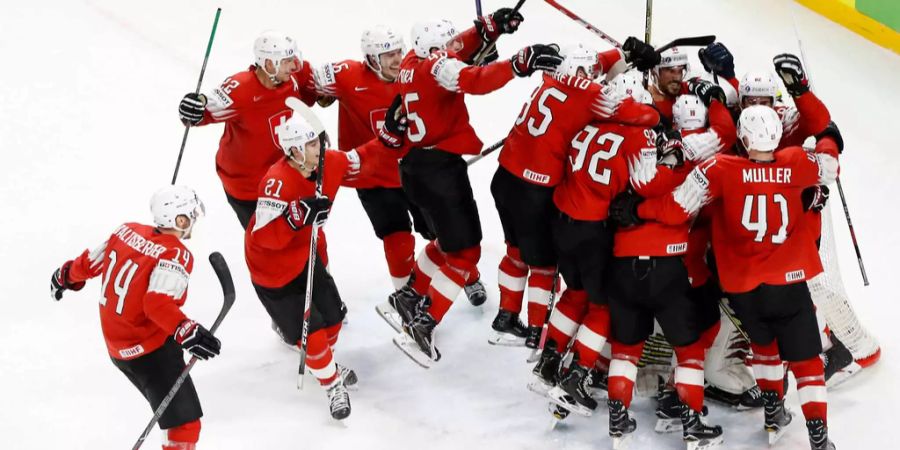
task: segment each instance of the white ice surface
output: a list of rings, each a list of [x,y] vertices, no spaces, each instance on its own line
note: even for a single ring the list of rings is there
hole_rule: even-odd
[[[317,63],[359,57],[358,36],[363,28],[381,21],[406,32],[416,20],[445,16],[466,27],[473,15],[472,1],[182,1],[126,2],[111,0],[4,2],[0,9],[0,150],[0,192],[4,213],[0,218],[0,277],[4,292],[0,310],[0,449],[128,449],[152,415],[146,403],[107,358],[96,313],[98,282],[58,303],[49,300],[46,283],[54,267],[103,239],[122,220],[148,221],[147,201],[154,189],[170,181],[183,129],[176,117],[177,100],[195,86],[215,6],[224,8],[204,84],[205,89],[251,64],[251,41],[262,29],[279,28],[295,35],[306,58]],[[391,289],[380,246],[353,192],[343,191],[327,227],[332,270],[350,311],[336,359],[358,371],[362,389],[352,394],[353,415],[345,426],[333,423],[328,415],[324,392],[310,379],[304,392],[295,390],[297,356],[277,343],[249,282],[242,252],[242,232],[222,193],[212,162],[222,127],[212,126],[191,131],[179,180],[198,189],[209,210],[189,245],[200,256],[219,249],[231,264],[238,292],[236,305],[220,330],[224,353],[214,361],[197,364],[193,374],[205,411],[200,449],[373,448],[608,448],[606,413],[587,420],[574,417],[554,432],[549,432],[546,402],[525,390],[530,371],[524,350],[487,346],[489,324],[497,307],[496,268],[503,249],[502,235],[488,187],[496,163],[493,156],[470,170],[484,229],[482,272],[491,298],[477,310],[461,298],[437,332],[444,360],[426,372],[393,348],[390,331],[373,310]],[[884,354],[880,364],[829,395],[831,435],[840,448],[887,448],[898,402],[896,346],[896,198],[900,158],[895,154],[900,98],[897,88],[900,57],[807,10],[795,9],[816,88],[842,129],[846,140],[842,176],[872,285],[863,289],[840,209],[834,211],[844,281],[862,322],[880,339]],[[790,20],[791,3],[782,1],[657,0],[652,39],[659,44],[679,36],[715,33],[735,54],[739,71],[771,67],[771,57],[783,51],[798,52]],[[503,39],[498,48],[503,58],[530,42],[590,43],[603,50],[608,46],[539,0],[530,0],[523,9],[526,20],[518,34]],[[469,101],[473,124],[486,144],[504,137],[539,77],[526,80],[515,80],[499,92]],[[566,5],[618,39],[643,34],[643,1],[565,0]],[[763,448],[762,412],[737,413],[713,405],[710,419],[725,426],[726,448]],[[195,267],[187,313],[204,322],[212,322],[222,300],[214,275],[205,262]],[[641,398],[633,404],[639,423],[635,449],[682,448],[678,435],[658,436],[652,430],[652,405]],[[807,448],[805,429],[799,420],[777,448]],[[320,112],[332,134],[336,132],[336,107]],[[154,432],[144,448],[158,448],[159,434]],[[486,12],[510,2],[485,1]],[[799,413],[795,394],[788,403]]]

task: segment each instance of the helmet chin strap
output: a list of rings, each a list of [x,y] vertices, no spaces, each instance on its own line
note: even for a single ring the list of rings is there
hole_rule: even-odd
[[[280,67],[281,61],[276,62],[267,58],[267,61],[272,61],[275,71],[274,73],[270,73],[266,68],[264,64],[261,68],[268,77],[273,84],[278,85],[282,83],[282,82],[276,79]]]

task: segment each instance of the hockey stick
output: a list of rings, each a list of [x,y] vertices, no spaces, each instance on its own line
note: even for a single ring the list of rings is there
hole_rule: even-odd
[[[845,216],[848,226],[853,246],[856,254],[859,267],[865,287],[869,285],[868,279],[858,242],[856,236],[854,227],[852,223],[846,198],[842,186],[841,180],[838,175],[835,180],[841,200]],[[810,68],[806,58],[802,41],[800,37],[793,9],[793,5],[791,8],[791,15],[794,32],[800,52],[800,56],[803,64],[806,69],[810,90],[812,90],[813,86]]]
[[[475,58],[474,65],[479,66],[483,63],[485,58],[491,53],[493,52],[496,46],[496,40],[494,40]],[[525,0],[519,0],[512,10],[512,13],[516,13],[524,5]],[[480,1],[476,0],[477,2],[477,6],[480,11]],[[479,11],[479,17],[482,15]]]
[[[506,138],[501,139],[501,140],[485,149],[479,154],[467,160],[467,166],[470,166],[482,159],[486,156],[492,153],[500,148],[504,145]]]
[[[227,264],[223,256],[218,252],[214,252],[209,256],[209,260],[217,276],[222,287],[224,299],[222,307],[210,330],[210,334],[214,334],[230,310],[235,300],[235,290],[232,277]],[[145,440],[181,387],[198,358],[193,356],[183,370],[166,396],[157,408],[152,419],[131,449],[136,450],[140,448]]]
[[[476,13],[477,17],[481,17],[482,15],[482,9],[481,0],[475,0]]]
[[[298,375],[297,388],[302,390],[304,385],[304,378],[306,370],[307,349],[310,313],[311,313],[311,296],[313,292],[313,277],[317,255],[317,246],[319,226],[314,223],[312,227],[308,260],[304,311],[302,319],[302,328],[300,342],[300,359],[298,369]],[[309,123],[318,134],[324,132],[324,127],[312,110],[296,97],[290,97],[285,100],[285,104]],[[320,150],[317,166],[316,185],[316,195],[321,197],[324,174],[326,150],[323,146]]]
[[[207,47],[197,85],[194,93],[199,95],[200,89],[207,65],[218,22],[222,8],[217,8],[216,14]],[[173,186],[177,179],[178,174],[189,131],[192,126],[189,124],[185,124],[185,128],[181,145],[171,183]]]
[[[653,2],[652,0],[646,0],[645,15],[645,27],[644,42],[650,45],[651,41],[652,15]],[[645,71],[643,74],[643,86],[645,89],[648,87],[649,79],[649,71]]]

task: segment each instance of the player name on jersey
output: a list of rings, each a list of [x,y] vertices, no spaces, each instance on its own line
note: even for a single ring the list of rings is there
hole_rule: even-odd
[[[124,243],[138,252],[144,255],[154,258],[157,258],[168,249],[164,246],[160,245],[146,239],[125,225],[121,225],[115,232],[114,235],[120,239]]]
[[[787,184],[791,183],[791,168],[783,167],[778,168],[764,167],[758,168],[744,168],[742,172],[743,183],[770,183]]]

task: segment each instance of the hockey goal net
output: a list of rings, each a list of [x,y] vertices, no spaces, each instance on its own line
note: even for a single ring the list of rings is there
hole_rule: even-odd
[[[824,269],[823,273],[811,279],[808,283],[813,300],[817,307],[822,309],[827,323],[832,331],[850,351],[858,364],[864,368],[877,362],[880,356],[880,348],[876,340],[861,324],[851,305],[841,277],[835,243],[831,210],[833,202],[840,200],[832,199],[823,210],[820,255]]]

